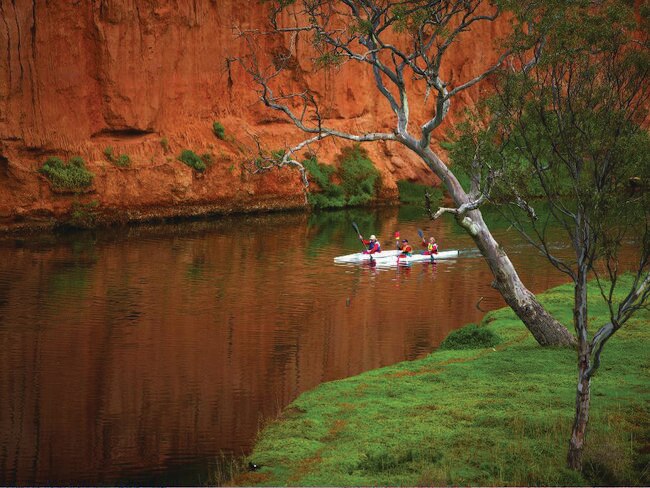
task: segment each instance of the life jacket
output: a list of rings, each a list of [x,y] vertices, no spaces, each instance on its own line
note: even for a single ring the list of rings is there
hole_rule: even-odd
[[[363,242],[367,247],[368,245],[368,254],[373,254],[377,252],[381,252],[381,244],[379,244],[379,240],[378,242],[376,239],[374,244],[368,240],[367,242],[364,238]]]
[[[438,252],[438,247],[437,243],[431,244],[430,242],[427,246],[427,252],[430,254],[437,254]]]
[[[368,244],[368,251],[372,253],[376,253],[381,252],[381,248],[380,244],[378,240],[375,240],[374,245],[373,243],[369,241]]]
[[[412,247],[409,245],[411,244],[405,243],[407,244],[403,244],[401,248],[402,253],[407,254],[411,254],[412,252]]]

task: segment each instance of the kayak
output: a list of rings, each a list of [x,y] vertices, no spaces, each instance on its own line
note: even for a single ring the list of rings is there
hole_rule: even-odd
[[[391,257],[395,257],[402,253],[398,250],[385,250],[378,253],[371,254],[357,253],[340,256],[334,258],[334,262],[339,263],[357,263],[370,262],[371,255],[373,260],[377,260]]]
[[[387,250],[380,253],[376,253],[372,255],[373,259],[378,265],[385,266],[393,266],[405,264],[409,264],[413,262],[434,262],[438,260],[451,259],[457,258],[459,254],[459,250],[454,250],[442,251],[434,255],[422,254],[414,254],[410,256],[400,256],[402,251],[394,250]],[[356,253],[333,258],[335,263],[359,263],[370,262],[370,254]]]
[[[431,255],[427,254],[414,254],[410,256],[402,256],[398,255],[392,256],[388,256],[384,259],[377,260],[375,265],[384,267],[393,266],[409,265],[415,262],[435,262],[441,260],[454,259],[459,256],[459,250],[448,250],[446,251],[441,251],[436,254]]]

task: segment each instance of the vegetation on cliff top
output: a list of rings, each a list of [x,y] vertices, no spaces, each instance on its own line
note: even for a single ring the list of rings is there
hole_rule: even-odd
[[[243,485],[328,485],[332,486],[373,485],[575,485],[598,484],[647,485],[650,481],[648,469],[650,430],[647,342],[650,338],[648,310],[631,320],[605,352],[604,364],[593,382],[594,400],[583,474],[568,469],[565,462],[574,409],[575,352],[565,348],[539,348],[510,309],[504,309],[487,314],[479,328],[492,331],[501,341],[495,348],[439,350],[420,360],[405,362],[343,380],[326,383],[302,395],[264,429],[249,460],[261,466],[259,470],[241,475],[233,481]],[[572,286],[566,285],[547,291],[539,299],[562,323],[571,324]],[[590,318],[599,319],[608,313],[601,299],[590,299]],[[593,283],[591,298],[599,295]]]

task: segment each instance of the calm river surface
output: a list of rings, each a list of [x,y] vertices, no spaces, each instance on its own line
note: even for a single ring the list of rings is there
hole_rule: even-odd
[[[419,209],[404,207],[307,215],[303,213],[224,218],[213,220],[0,241],[0,484],[198,484],[204,482],[219,452],[241,454],[250,448],[260,424],[305,391],[323,382],[426,355],[453,329],[482,318],[477,301],[485,311],[504,305],[490,286],[492,277],[467,236],[448,219],[431,224]],[[360,246],[349,222],[356,220],[366,236],[376,233],[386,249],[393,247],[392,236],[396,230],[416,241],[418,227],[436,236],[442,248],[468,251],[458,260],[394,270],[332,264],[335,256],[358,251]],[[493,231],[516,264],[525,283],[536,293],[566,280],[511,230],[497,222]]]

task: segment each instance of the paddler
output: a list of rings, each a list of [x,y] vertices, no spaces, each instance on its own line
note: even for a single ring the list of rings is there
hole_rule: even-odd
[[[368,247],[364,254],[373,254],[381,252],[381,248],[380,244],[375,235],[370,236],[369,240],[362,239],[364,238],[359,234],[359,238],[364,244],[368,246]]]
[[[428,244],[423,239],[423,245],[426,245],[427,251],[423,254],[432,255],[438,254],[438,245],[434,237],[430,236]]]
[[[405,239],[402,239],[401,243],[398,247],[398,249],[402,251],[402,256],[411,256],[412,254],[412,248],[408,242],[408,240],[404,238]]]

